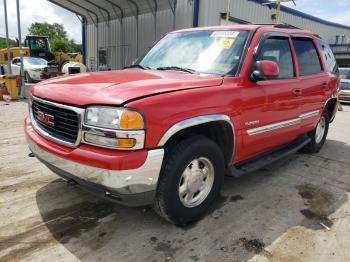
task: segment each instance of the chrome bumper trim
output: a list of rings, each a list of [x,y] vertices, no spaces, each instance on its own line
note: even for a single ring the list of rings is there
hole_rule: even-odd
[[[44,150],[31,141],[31,139],[27,137],[27,141],[30,149],[39,159],[82,180],[109,188],[120,194],[126,195],[142,193],[155,190],[156,189],[164,155],[164,149],[157,149],[148,151],[148,155],[144,164],[139,168],[127,170],[110,170],[84,165],[58,156]]]
[[[120,150],[137,150],[142,149],[144,148],[145,138],[145,130],[116,130],[89,126],[85,124],[83,124],[82,129],[82,141],[83,143],[92,145],[100,147],[115,149]],[[91,134],[108,138],[114,138],[112,139],[123,138],[131,138],[135,139],[136,143],[134,147],[130,148],[123,148],[115,146],[109,146],[103,145],[96,143],[91,143],[85,140],[85,134]]]

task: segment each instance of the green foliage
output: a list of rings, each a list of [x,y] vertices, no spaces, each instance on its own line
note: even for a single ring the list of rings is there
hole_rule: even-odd
[[[28,30],[31,35],[47,36],[51,39],[56,39],[54,38],[63,39],[67,39],[67,34],[65,30],[64,31],[64,26],[61,24],[56,23],[50,24],[46,22],[42,23],[37,22],[33,23],[32,23]]]
[[[6,48],[6,38],[4,38],[0,37],[0,49]],[[10,39],[9,42],[9,46],[11,47],[15,47],[16,45],[16,41]]]
[[[82,52],[82,45],[75,43],[73,39],[68,39],[67,34],[65,30],[63,25],[56,23],[50,24],[46,22],[44,23],[40,23],[36,22],[31,25],[28,30],[31,35],[48,36],[50,41],[52,52],[59,52],[57,51],[69,53],[78,52]]]

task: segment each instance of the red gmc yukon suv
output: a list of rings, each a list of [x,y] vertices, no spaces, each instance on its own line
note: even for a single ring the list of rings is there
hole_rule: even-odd
[[[156,211],[170,222],[181,225],[186,224],[203,216],[219,192],[225,175],[240,176],[251,172],[288,154],[301,150],[312,153],[318,152],[326,140],[329,124],[336,117],[339,81],[337,65],[329,46],[320,38],[310,32],[284,25],[243,25],[237,26],[200,28],[182,30],[169,33],[131,66],[123,70],[81,74],[53,79],[37,84],[32,88],[29,106],[29,116],[25,120],[25,132],[30,149],[39,160],[55,173],[72,183],[125,205],[134,206],[153,204]]]

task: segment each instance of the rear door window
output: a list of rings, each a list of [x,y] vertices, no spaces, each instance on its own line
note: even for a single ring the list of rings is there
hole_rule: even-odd
[[[324,41],[320,39],[317,39],[317,42],[320,49],[323,57],[326,64],[327,70],[332,73],[336,73],[338,69],[337,63],[334,55],[329,45]]]
[[[297,60],[299,66],[299,70],[300,76],[304,76],[316,74],[322,72],[322,65],[313,42],[312,39],[302,38],[298,39],[293,39],[293,44],[296,52]]]
[[[264,41],[261,49],[256,57],[256,61],[267,60],[272,61],[278,64],[280,71],[280,75],[279,73],[278,79],[286,79],[294,77],[294,72],[293,61],[290,47],[289,43],[288,38],[269,38]]]

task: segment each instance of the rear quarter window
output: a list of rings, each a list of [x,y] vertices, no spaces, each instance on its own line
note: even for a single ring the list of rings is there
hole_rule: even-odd
[[[337,73],[338,68],[336,60],[334,55],[329,45],[324,41],[320,39],[317,39],[317,43],[321,51],[323,57],[326,64],[327,70],[332,73]]]
[[[318,55],[315,47],[312,40],[304,38],[306,39],[300,38],[302,39],[293,39],[293,43],[296,53],[300,76],[304,76],[316,74],[322,72],[322,66]]]

